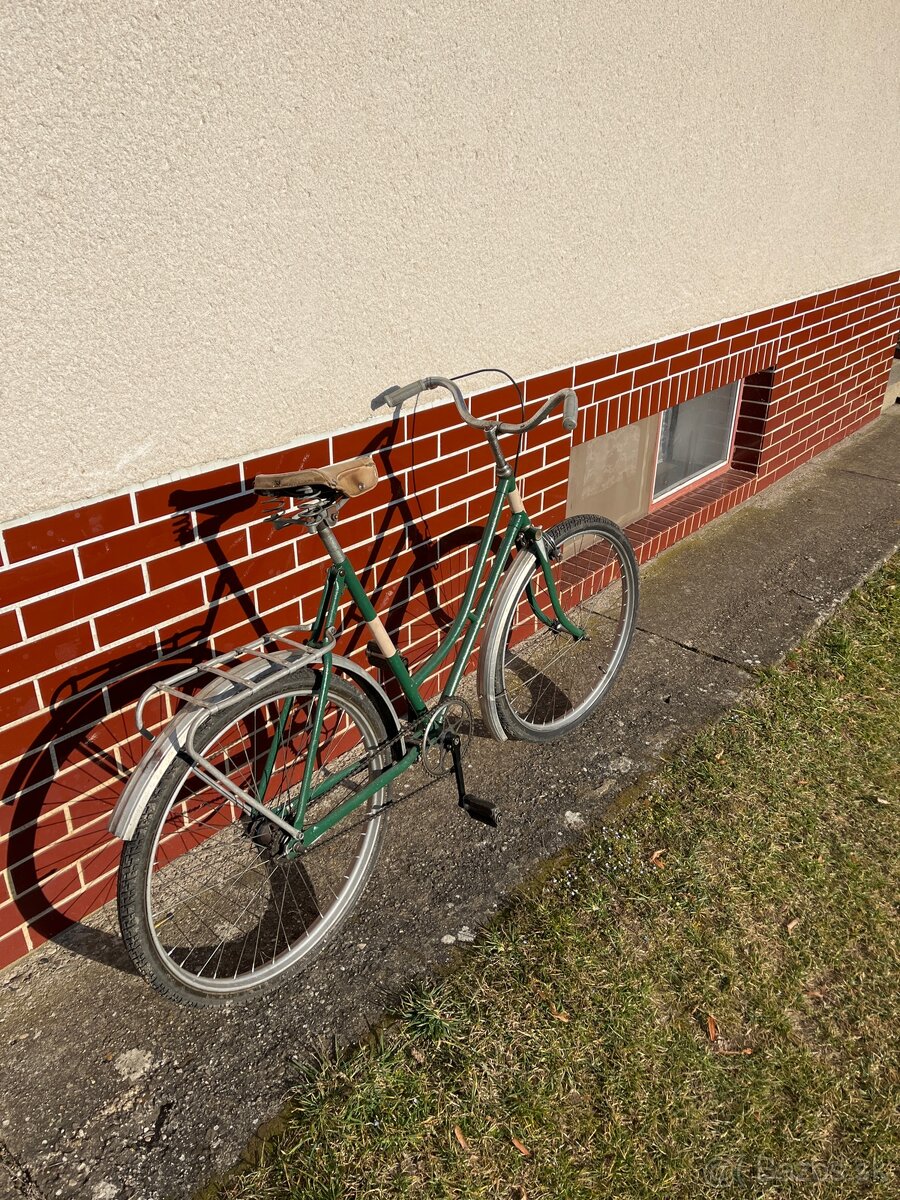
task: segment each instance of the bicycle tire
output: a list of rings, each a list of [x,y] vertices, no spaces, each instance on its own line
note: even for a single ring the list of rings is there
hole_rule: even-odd
[[[621,670],[636,626],[639,590],[637,561],[627,536],[617,524],[597,515],[583,514],[567,518],[543,534],[563,611],[575,624],[589,631],[580,642],[560,627],[550,628],[541,620],[529,598],[528,585],[542,613],[554,613],[538,558],[528,550],[521,551],[496,599],[485,632],[479,667],[479,699],[487,730],[500,741],[509,738],[538,742],[551,742],[577,728],[587,720],[606,695]],[[559,664],[568,656],[572,670],[571,679],[565,679]],[[593,669],[600,669],[600,678],[594,683]],[[563,647],[557,655],[548,648]]]
[[[383,788],[292,860],[274,854],[278,827],[263,819],[257,824],[197,779],[185,754],[175,752],[139,821],[133,838],[124,844],[119,875],[118,910],[123,939],[138,971],[166,998],[197,1007],[242,1001],[282,984],[313,960],[348,918],[373,872],[383,836],[389,787]],[[194,740],[207,757],[220,752],[232,775],[252,770],[271,744],[271,729],[281,701],[289,703],[281,749],[262,799],[267,805],[288,802],[302,768],[302,732],[293,721],[313,695],[315,672],[302,667],[292,676],[279,676],[247,698],[228,699],[202,720]],[[342,788],[348,792],[357,773],[362,783],[390,764],[384,722],[361,689],[332,675],[324,726],[328,736],[315,749],[325,768],[330,746],[343,764],[356,753],[361,764]],[[243,932],[238,923],[256,919],[256,912],[205,905],[221,923],[218,928],[201,912],[200,919],[182,898],[194,875],[202,886],[191,899],[249,875],[248,888],[260,880],[274,892],[279,875],[284,880],[271,957],[256,964],[257,950],[273,943],[271,898],[263,896],[251,967],[244,969],[242,961],[254,929]],[[238,961],[233,975],[204,973],[198,959],[210,947],[193,947],[182,923],[190,921],[219,933],[223,925],[234,925],[238,935],[214,948],[220,966]],[[336,846],[345,835],[352,865],[347,871],[338,863],[339,884],[323,913],[311,872],[314,857],[320,872],[328,853],[335,860],[342,852]],[[172,926],[173,918],[164,905],[167,886],[180,915],[171,932],[189,945],[168,946],[159,929]],[[243,875],[219,878],[219,869],[232,855],[244,864]],[[243,762],[227,734],[238,729],[244,742]],[[179,811],[165,836],[166,822],[178,807]],[[342,794],[328,807],[335,807],[348,797]],[[294,937],[291,929],[304,921]],[[279,950],[281,932],[286,946]]]

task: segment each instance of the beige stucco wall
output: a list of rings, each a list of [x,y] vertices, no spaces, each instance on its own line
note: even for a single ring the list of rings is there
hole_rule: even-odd
[[[571,0],[326,3],[238,0],[162,3],[19,3],[0,14],[2,237],[0,519],[7,519],[365,419],[369,397],[390,381],[495,363],[526,374],[895,267],[900,263],[896,172],[900,27],[892,0],[714,3]]]

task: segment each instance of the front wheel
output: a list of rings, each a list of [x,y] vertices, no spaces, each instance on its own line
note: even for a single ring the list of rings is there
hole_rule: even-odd
[[[305,849],[289,845],[278,826],[229,800],[194,774],[186,757],[174,754],[122,855],[117,898],[123,939],[140,973],[169,999],[196,1006],[240,1000],[280,983],[309,962],[350,913],[373,871],[383,830],[386,787],[345,815]],[[312,790],[320,793],[307,807],[304,827],[327,818],[390,763],[384,725],[371,703],[355,685],[331,676],[319,744],[310,745],[311,714],[318,700],[320,675],[305,667],[213,709],[196,731],[195,742],[208,762],[290,824],[307,756],[313,753]]]
[[[484,722],[494,738],[549,742],[577,728],[590,716],[612,685],[622,665],[635,629],[638,604],[638,566],[627,535],[612,521],[592,514],[569,517],[543,534],[543,543],[561,609],[571,628],[560,622],[537,552],[526,548],[519,554],[495,602],[486,630],[479,664],[478,689]]]

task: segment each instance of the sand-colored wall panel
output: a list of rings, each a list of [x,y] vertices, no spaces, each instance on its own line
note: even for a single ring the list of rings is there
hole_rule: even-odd
[[[653,486],[660,417],[656,415],[627,425],[600,438],[584,442],[572,449],[569,474],[568,513],[592,512],[604,515],[625,526],[647,513]]]
[[[561,0],[344,5],[266,0],[201,0],[186,4],[13,4],[2,17],[2,224],[0,520],[10,519],[364,420],[369,396],[390,382],[495,363],[524,376],[897,267],[900,255],[894,179],[885,167],[896,141],[900,39],[895,6],[886,1],[731,4]]]

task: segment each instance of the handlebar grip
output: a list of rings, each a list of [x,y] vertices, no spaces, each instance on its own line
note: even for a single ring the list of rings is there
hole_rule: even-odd
[[[404,402],[426,389],[426,381],[420,380],[403,386],[395,385],[386,389],[377,399],[382,402],[392,407],[398,407]]]
[[[564,428],[568,431],[572,431],[576,428],[578,419],[578,400],[576,392],[571,389],[567,389],[565,393],[564,402],[564,410],[562,422]]]

